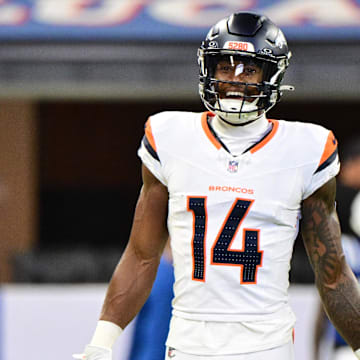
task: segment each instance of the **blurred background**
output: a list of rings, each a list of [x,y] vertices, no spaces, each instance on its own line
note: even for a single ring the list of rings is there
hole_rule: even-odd
[[[317,123],[333,130],[340,143],[339,151],[360,134],[359,120],[360,90],[360,0],[354,0],[262,0],[171,0],[0,0],[0,281],[3,285],[0,297],[0,360],[13,360],[21,358],[18,345],[20,331],[29,342],[27,323],[41,339],[43,333],[52,334],[47,326],[35,327],[38,312],[47,319],[58,311],[66,318],[79,316],[74,322],[61,325],[55,318],[51,323],[71,338],[58,354],[59,359],[69,358],[72,351],[79,351],[87,339],[77,320],[87,322],[89,335],[95,325],[105,287],[128,239],[135,204],[141,186],[140,165],[136,152],[143,134],[143,126],[148,116],[163,110],[204,111],[197,92],[198,76],[196,50],[209,29],[216,21],[235,11],[252,11],[266,14],[284,30],[293,56],[283,83],[294,85],[297,91],[285,95],[281,102],[269,113],[269,117]],[[300,239],[296,242],[291,277],[297,287],[292,290],[302,302],[299,308],[317,301],[312,284],[313,277]],[[40,345],[33,348],[34,358],[45,357]],[[311,352],[308,332],[300,329],[300,334],[304,333],[307,351]],[[93,310],[80,316],[88,301]],[[47,339],[48,348],[60,338]],[[21,319],[22,325],[18,327],[15,319]]]

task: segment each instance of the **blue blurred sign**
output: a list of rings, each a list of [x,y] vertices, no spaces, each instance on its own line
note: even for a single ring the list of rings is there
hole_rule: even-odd
[[[269,16],[274,22],[282,28],[289,39],[308,40],[360,39],[360,0],[224,0],[220,1],[210,0],[0,0],[0,39],[15,40],[72,40],[161,41],[182,41],[193,40],[200,41],[214,23],[233,12],[240,11],[248,11],[262,13]]]

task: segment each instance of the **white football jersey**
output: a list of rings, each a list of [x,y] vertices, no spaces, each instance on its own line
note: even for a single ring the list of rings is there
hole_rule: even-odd
[[[278,120],[269,120],[272,124],[270,132],[256,144],[239,156],[231,155],[212,129],[209,120],[211,113],[163,112],[149,118],[139,154],[145,166],[169,189],[168,227],[171,240],[175,274],[173,314],[177,318],[193,320],[219,322],[273,321],[285,315],[289,318],[288,294],[290,261],[301,215],[301,202],[339,172],[337,144],[332,132],[318,125]]]

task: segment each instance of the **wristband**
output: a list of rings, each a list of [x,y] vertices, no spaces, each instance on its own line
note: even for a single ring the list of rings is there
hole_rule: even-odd
[[[119,337],[123,330],[119,326],[114,323],[109,321],[99,320],[93,336],[91,341],[89,345],[94,346],[98,346],[111,349],[117,338]]]
[[[360,359],[360,348],[358,349],[354,352],[357,358]]]

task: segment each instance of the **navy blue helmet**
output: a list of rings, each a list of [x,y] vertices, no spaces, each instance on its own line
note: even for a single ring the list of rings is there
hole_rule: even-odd
[[[265,16],[252,13],[238,12],[220,21],[211,28],[198,50],[198,60],[200,71],[199,93],[204,104],[210,111],[214,112],[223,120],[233,125],[241,125],[255,120],[271,108],[279,101],[283,90],[293,90],[293,86],[280,86],[291,56],[284,34],[278,27]],[[224,81],[215,77],[215,71],[220,61],[235,62],[241,62],[242,66],[255,66],[261,70],[262,78],[260,82],[252,83],[233,81]],[[227,98],[219,95],[219,89],[223,83],[229,83],[233,89],[240,88],[239,93],[232,91]]]

